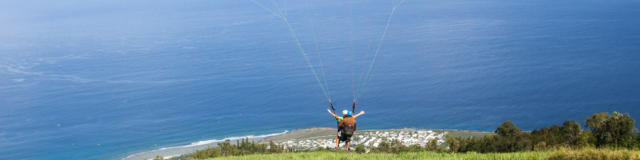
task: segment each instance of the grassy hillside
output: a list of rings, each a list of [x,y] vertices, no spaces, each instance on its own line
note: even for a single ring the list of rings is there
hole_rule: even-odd
[[[395,154],[389,153],[371,153],[365,154],[330,152],[305,152],[303,153],[288,153],[278,154],[256,155],[243,156],[223,157],[212,159],[210,160],[245,160],[250,159],[273,160],[281,160],[285,159],[289,160],[293,159],[316,160],[334,159],[335,160],[387,160],[391,159],[404,160],[414,160],[418,159],[429,160],[448,160],[471,159],[484,159],[488,160],[499,159],[509,160],[514,159],[543,159],[549,154],[545,152],[512,153],[502,153],[488,154],[468,153],[464,154],[458,153],[447,153],[425,152],[411,152]]]
[[[271,154],[260,154],[243,156],[221,157],[209,160],[245,160],[249,159],[272,160],[280,160],[285,159],[289,160],[293,159],[316,160],[332,159],[339,160],[387,160],[391,159],[404,160],[413,160],[417,159],[426,160],[464,160],[468,159],[481,160],[536,160],[549,159],[553,160],[568,159],[583,159],[587,160],[606,159],[617,160],[640,159],[640,151],[620,150],[594,149],[571,150],[561,149],[560,150],[541,152],[528,152],[506,153],[488,153],[484,154],[480,153],[447,153],[425,152],[411,152],[395,154],[389,153],[370,153],[366,154],[335,152],[311,152],[293,153]]]

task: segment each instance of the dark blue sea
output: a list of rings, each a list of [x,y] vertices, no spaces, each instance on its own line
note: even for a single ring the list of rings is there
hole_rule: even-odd
[[[580,0],[496,0],[476,1],[454,0],[441,1],[427,0],[326,1],[260,0],[209,1],[204,0],[168,1],[126,1],[70,0],[60,1],[0,0],[0,159],[119,159],[138,152],[206,140],[245,135],[259,135],[311,127],[334,127],[335,121],[325,112],[329,104],[291,34],[295,34],[321,79],[326,78],[329,92],[339,110],[350,108],[354,89],[362,84],[358,110],[367,110],[357,125],[362,129],[406,128],[492,130],[505,120],[512,120],[520,129],[529,130],[573,120],[583,123],[585,118],[593,113],[619,111],[640,120],[640,8],[640,0],[602,1]],[[393,6],[398,6],[390,21],[384,41],[379,43]],[[369,66],[373,68],[368,81],[359,81]],[[291,25],[292,33],[284,21],[270,12],[283,14]],[[379,45],[380,49],[375,64],[370,64]]]

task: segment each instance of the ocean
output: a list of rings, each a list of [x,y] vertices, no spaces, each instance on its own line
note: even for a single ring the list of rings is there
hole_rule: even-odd
[[[327,89],[338,110],[350,108],[355,88],[361,88],[358,109],[367,112],[357,120],[359,129],[403,128],[493,130],[505,120],[512,120],[520,129],[529,130],[573,120],[580,122],[593,113],[619,111],[640,118],[640,1],[634,0],[619,1],[549,0],[534,1],[510,0],[467,1],[461,0],[440,1],[394,0],[313,1],[267,0],[210,1],[202,0],[170,1],[83,1],[77,0],[57,1],[5,0],[0,3],[0,100],[0,159],[120,159],[138,152],[208,140],[249,135],[261,135],[311,127],[335,127],[335,122],[326,112],[329,104],[291,34],[295,34],[320,78],[327,80]],[[360,80],[370,65],[372,71],[369,80]],[[293,30],[280,18],[272,13],[282,13]],[[384,35],[393,6],[397,7]],[[379,46],[379,53],[374,64],[370,64]]]

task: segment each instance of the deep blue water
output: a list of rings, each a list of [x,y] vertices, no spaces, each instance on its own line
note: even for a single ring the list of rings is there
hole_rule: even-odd
[[[0,1],[0,143],[0,159],[118,159],[137,152],[209,139],[280,132],[286,130],[319,126],[333,127],[335,123],[326,113],[327,103],[283,21],[247,0],[231,1],[215,1],[195,0],[168,2],[144,1],[9,1]],[[640,115],[640,0],[613,1],[531,1],[509,0],[467,1],[426,1],[408,0],[396,10],[367,87],[362,92],[359,108],[368,112],[358,120],[360,128],[440,128],[492,130],[505,120],[512,120],[521,128],[528,130],[572,120],[581,122],[592,113],[617,111],[628,113],[637,120]],[[391,1],[306,1],[259,1],[269,9],[282,8],[315,65],[322,59],[332,97],[342,109],[348,107],[352,97],[352,75],[359,76],[365,70],[383,30],[392,5]],[[314,49],[314,29],[318,49]]]

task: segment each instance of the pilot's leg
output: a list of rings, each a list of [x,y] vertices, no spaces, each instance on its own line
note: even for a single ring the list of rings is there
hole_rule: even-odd
[[[350,147],[349,147],[351,142],[349,141],[347,141],[346,148],[347,151],[350,151]]]
[[[340,148],[339,147],[339,144],[340,142],[338,134],[336,136],[336,149]]]

